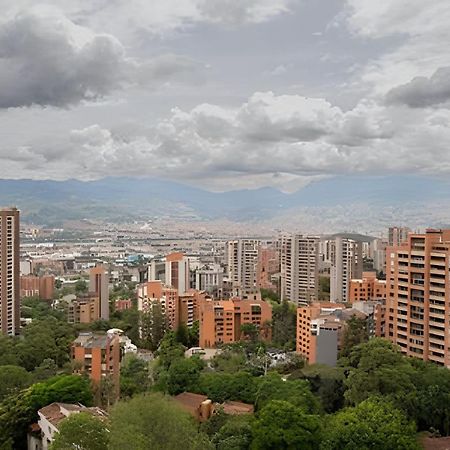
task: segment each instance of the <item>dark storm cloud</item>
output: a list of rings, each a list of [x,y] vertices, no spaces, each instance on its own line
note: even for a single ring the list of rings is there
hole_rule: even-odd
[[[413,108],[421,108],[444,104],[450,100],[450,67],[441,67],[429,78],[421,76],[413,78],[409,83],[396,87],[389,91],[386,98],[388,103],[393,104],[404,104]]]
[[[165,82],[178,73],[185,74],[195,69],[196,64],[188,58],[175,55],[161,55],[149,61],[138,61],[127,56],[123,46],[115,37],[105,34],[95,34],[90,30],[76,25],[62,15],[43,16],[33,13],[23,13],[0,26],[0,108],[20,107],[34,105],[64,107],[74,105],[84,100],[97,100],[127,85],[140,84],[148,86],[158,82]]]

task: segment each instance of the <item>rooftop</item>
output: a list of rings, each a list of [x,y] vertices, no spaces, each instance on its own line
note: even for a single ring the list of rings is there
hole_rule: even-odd
[[[61,421],[73,413],[86,412],[95,416],[103,418],[107,416],[107,413],[101,409],[97,407],[86,407],[80,404],[53,403],[40,409],[38,413],[47,419],[50,423],[56,427],[59,423]]]

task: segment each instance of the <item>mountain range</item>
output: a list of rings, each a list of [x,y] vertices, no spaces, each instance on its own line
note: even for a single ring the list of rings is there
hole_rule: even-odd
[[[20,208],[24,219],[37,224],[55,225],[67,220],[81,219],[87,217],[115,221],[162,216],[169,216],[188,219],[217,219],[224,218],[236,221],[268,220],[305,211],[335,211],[339,206],[346,212],[357,206],[376,211],[413,208],[417,217],[417,208],[423,210],[424,220],[429,214],[429,207],[439,204],[450,205],[450,180],[412,176],[348,177],[339,176],[316,181],[293,193],[284,193],[274,188],[267,187],[253,190],[234,190],[218,193],[167,180],[148,178],[111,177],[93,181],[10,180],[0,179],[0,205],[8,206],[14,205]],[[441,210],[440,221],[444,220]]]

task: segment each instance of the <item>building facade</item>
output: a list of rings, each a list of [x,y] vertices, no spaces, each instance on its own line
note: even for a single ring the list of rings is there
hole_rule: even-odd
[[[394,226],[396,227],[389,227],[388,232],[388,246],[398,246],[408,241],[408,234],[412,231],[407,227],[400,227]]]
[[[181,253],[173,253],[166,256],[165,267],[165,283],[170,286],[177,290],[179,294],[184,294],[190,287],[190,278],[189,259],[184,254],[180,252]]]
[[[94,295],[87,294],[87,295],[78,297],[70,302],[67,308],[68,320],[69,323],[81,323],[86,324],[94,322],[100,319],[100,298]]]
[[[161,281],[151,281],[138,285],[137,291],[138,301],[138,311],[145,313],[150,311],[155,302],[161,305],[161,309],[167,320],[168,327],[173,330],[177,328],[178,324],[178,314],[177,310],[178,298],[178,293],[177,289],[166,285]]]
[[[334,303],[315,302],[317,303],[301,305],[297,307],[297,323],[296,352],[305,358],[309,364],[313,364],[317,363],[331,365],[335,365],[337,360],[339,333],[341,326],[339,318],[332,314],[339,310],[343,310],[345,306]]]
[[[243,300],[236,298],[223,301],[217,301],[207,300],[200,302],[199,320],[200,336],[200,347],[205,348],[214,348],[223,344],[231,343],[240,341],[243,337],[241,326],[245,324],[252,324],[256,326],[262,339],[265,340],[270,340],[270,330],[266,325],[272,318],[272,308],[269,303],[259,300]]]
[[[201,291],[205,291],[209,294],[217,298],[221,295],[223,284],[224,271],[222,267],[218,264],[211,264],[198,268],[195,272],[195,289]]]
[[[89,292],[94,294],[94,296],[99,298],[99,315],[102,320],[109,320],[109,277],[107,271],[105,267],[101,265],[95,267],[90,270]]]
[[[450,336],[448,332],[450,325],[450,229],[445,230],[427,230],[425,234],[409,234],[407,241],[401,245],[387,248],[387,291],[384,318],[384,327],[379,327],[386,338],[399,345],[404,354],[440,364],[450,368]]]
[[[297,304],[306,302],[310,303],[318,300],[319,270],[319,237],[296,235],[286,235],[281,238],[280,250],[281,270],[281,300],[288,300]]]
[[[38,297],[42,300],[46,300],[49,301],[53,300],[54,291],[55,287],[55,277],[52,275],[45,275],[40,277],[31,275],[27,275],[25,276],[21,276],[20,281],[20,298],[29,297]]]
[[[267,247],[261,247],[259,248],[256,279],[257,288],[270,290],[276,292],[279,290],[278,286],[274,278],[280,273],[280,253],[278,249],[273,246]]]
[[[376,276],[376,272],[363,272],[361,279],[353,279],[350,281],[349,294],[349,302],[353,303],[361,301],[369,301],[384,300],[386,297],[386,280],[378,280]]]
[[[1,333],[7,335],[16,335],[20,334],[20,237],[19,210],[15,208],[0,208],[0,325]]]
[[[96,334],[89,332],[79,334],[78,338],[73,341],[71,351],[74,368],[74,373],[86,373],[92,381],[94,385],[98,388],[102,380],[108,377],[112,380],[115,399],[119,398],[120,388],[120,363],[121,359],[120,336],[116,334]]]
[[[260,241],[252,239],[241,239],[227,242],[225,246],[225,261],[228,279],[232,283],[234,294],[238,296],[253,291],[257,288],[256,281],[256,276]]]
[[[357,279],[362,277],[363,265],[362,243],[354,240],[342,237],[336,237],[331,243],[331,258],[330,281],[330,302],[347,302],[349,299],[349,288],[351,279]]]

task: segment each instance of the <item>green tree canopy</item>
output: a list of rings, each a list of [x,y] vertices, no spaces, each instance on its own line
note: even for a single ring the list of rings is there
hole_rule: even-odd
[[[168,328],[167,319],[162,309],[162,305],[158,301],[154,301],[148,311],[141,314],[141,334],[142,332],[141,346],[142,346],[153,351],[157,350],[161,342],[165,335],[167,328]]]
[[[54,440],[50,447],[50,450],[68,450],[72,449],[83,450],[108,450],[108,444],[109,432],[105,423],[101,420],[86,412],[79,413],[70,415],[59,424],[59,431],[55,436]]]
[[[214,436],[213,435],[212,441],[215,445],[217,450],[247,450],[250,448],[252,441],[252,425],[254,418],[250,415],[242,415],[230,417]]]
[[[120,391],[122,397],[131,397],[136,394],[144,392],[148,390],[151,383],[149,369],[149,363],[143,360],[138,358],[133,354],[126,354],[121,363],[120,376]]]
[[[341,347],[340,356],[347,357],[350,353],[354,347],[365,342],[369,341],[369,335],[367,327],[367,322],[365,319],[359,318],[354,314],[346,323],[342,339],[342,343]]]
[[[109,450],[145,450],[149,449],[168,450],[184,449],[189,450],[207,450],[213,448],[206,435],[200,432],[193,419],[189,414],[185,412],[172,400],[159,394],[139,395],[128,401],[119,401],[112,410],[110,418],[111,426]]]
[[[256,394],[256,408],[260,410],[271,401],[276,400],[282,400],[290,402],[294,406],[299,407],[306,412],[311,414],[318,413],[320,409],[319,403],[316,397],[312,393],[308,381],[305,380],[285,381],[276,373],[272,373],[267,376],[259,379],[259,385]]]
[[[351,352],[348,359],[352,367],[345,382],[346,389],[345,398],[350,405],[355,405],[374,395],[381,395],[388,396],[394,403],[407,411],[412,411],[415,407],[415,395],[416,389],[413,382],[414,370],[409,360],[402,355],[390,342],[382,339],[372,339],[367,343],[356,346]]]
[[[201,369],[203,368],[203,363],[199,358],[193,357],[191,358],[180,358],[175,360],[171,365],[168,371],[167,378],[167,390],[170,395],[175,395],[195,388],[198,384]]]
[[[206,395],[213,401],[221,403],[227,400],[232,400],[250,403],[254,403],[256,397],[257,385],[257,379],[247,372],[230,373],[220,372],[203,372],[200,376],[197,391]]]
[[[276,346],[290,350],[295,350],[296,334],[296,321],[297,319],[295,306],[287,301],[283,301],[281,304],[273,306],[272,315],[272,341]]]
[[[311,450],[319,448],[321,435],[320,420],[318,416],[308,414],[301,408],[297,407],[286,401],[278,400],[273,400],[268,403],[259,413],[253,425],[253,439],[252,448],[256,450],[272,450],[293,449]]]
[[[408,421],[402,412],[394,408],[393,404],[377,399],[368,399],[357,406],[344,409],[328,419],[327,424],[324,428],[324,438],[322,443],[321,450],[369,450],[415,450],[420,448],[417,441],[414,423]]]
[[[54,402],[71,403],[81,403],[89,407],[92,403],[92,394],[89,380],[84,377],[76,375],[60,375],[62,376],[53,377],[43,382],[34,384],[16,394],[6,398],[0,405],[0,448],[8,439],[12,439],[13,443],[13,448],[17,450],[26,448],[26,435],[29,425],[38,420],[37,411],[41,408]]]
[[[5,365],[0,367],[0,402],[6,397],[17,392],[26,387],[31,383],[31,375],[23,368],[18,366],[12,365]]]

